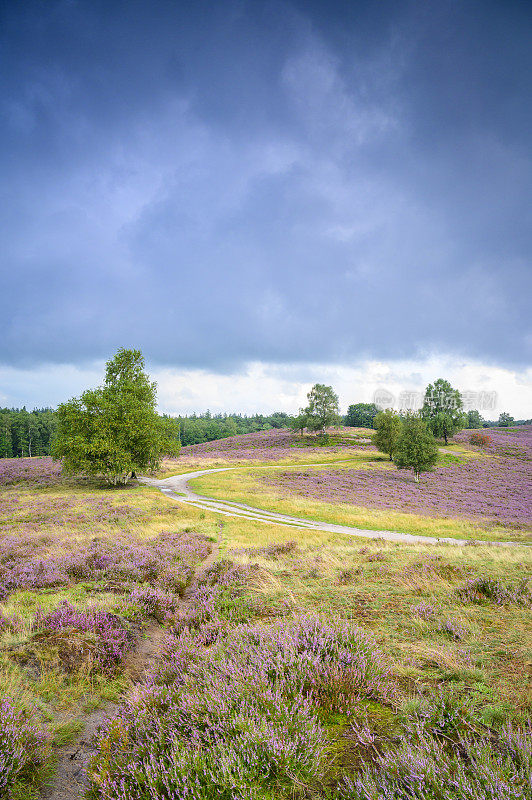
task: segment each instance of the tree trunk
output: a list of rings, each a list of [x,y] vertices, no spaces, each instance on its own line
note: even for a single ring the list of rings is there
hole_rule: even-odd
[[[417,483],[419,483],[419,474],[418,472],[414,472],[414,481]]]
[[[448,445],[447,433],[445,431],[444,434],[445,445]]]

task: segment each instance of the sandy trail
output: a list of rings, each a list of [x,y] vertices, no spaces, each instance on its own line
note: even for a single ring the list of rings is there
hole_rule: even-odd
[[[364,538],[378,539],[415,544],[449,544],[457,546],[463,546],[471,544],[481,544],[495,546],[519,546],[523,543],[504,541],[480,541],[443,537],[434,537],[404,533],[391,530],[374,530],[336,524],[268,511],[239,502],[213,499],[193,492],[188,482],[203,475],[244,468],[240,466],[205,469],[168,477],[160,480],[146,477],[139,477],[140,482],[157,488],[168,497],[179,502],[189,504],[201,509],[229,516],[240,517],[266,523],[335,533]],[[285,469],[291,466],[304,467],[315,467],[327,465],[313,464],[251,466],[244,469]],[[331,462],[330,466],[342,463],[348,463],[349,459]]]

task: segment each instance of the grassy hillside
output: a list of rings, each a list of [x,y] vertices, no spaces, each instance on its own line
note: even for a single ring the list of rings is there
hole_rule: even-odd
[[[486,449],[469,445],[465,436],[441,452],[435,470],[422,476],[420,484],[415,484],[409,471],[398,471],[387,458],[368,445],[328,454],[329,462],[326,466],[299,469],[295,461],[281,460],[287,469],[258,469],[252,458],[238,460],[238,465],[245,463],[254,467],[204,476],[194,480],[191,485],[197,492],[209,496],[247,503],[254,506],[307,518],[378,530],[391,530],[438,537],[451,537],[489,541],[508,540],[519,542],[532,541],[532,506],[530,494],[532,483],[532,449],[530,445],[530,426],[506,435],[502,445],[494,439]],[[239,454],[248,453],[245,442],[240,442]],[[287,436],[284,453],[291,447],[291,438]],[[333,457],[343,462],[348,458],[348,463],[331,464]],[[261,464],[268,464],[263,446]],[[196,456],[194,468],[201,467]],[[222,464],[228,467],[232,463],[226,459]]]

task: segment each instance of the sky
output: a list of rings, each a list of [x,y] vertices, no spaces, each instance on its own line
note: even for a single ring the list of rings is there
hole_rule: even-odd
[[[497,393],[488,419],[505,409],[518,417],[532,417],[531,325],[532,185],[532,4],[515,0],[368,1],[142,0],[0,0],[0,405],[52,406],[101,381],[105,362],[120,346],[140,348],[159,387],[160,409],[167,412],[297,410],[314,381],[333,383],[344,408],[351,402],[370,402],[376,389],[419,392],[430,381],[447,376],[461,391]]]

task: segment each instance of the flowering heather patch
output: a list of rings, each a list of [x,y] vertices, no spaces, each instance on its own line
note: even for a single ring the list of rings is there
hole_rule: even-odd
[[[455,590],[462,602],[470,602],[479,604],[491,601],[499,605],[503,605],[513,603],[520,605],[532,605],[532,592],[528,580],[526,579],[516,586],[505,586],[499,581],[495,579],[487,577],[480,577],[469,581]]]
[[[206,623],[212,623],[219,630],[228,622],[238,623],[245,621],[255,613],[256,598],[242,598],[253,579],[255,579],[260,569],[257,564],[241,565],[226,559],[222,559],[206,570],[187,597],[187,608],[185,613],[175,618],[175,630],[198,629]]]
[[[532,796],[532,728],[521,729],[505,726],[498,736],[491,733],[461,734],[451,743],[418,729],[402,740],[399,746],[389,749],[370,766],[366,766],[357,776],[345,778],[338,788],[337,798],[344,800],[456,800],[529,800]]]
[[[56,609],[47,613],[40,611],[36,613],[33,623],[33,630],[48,634],[69,632],[88,633],[95,635],[96,647],[93,653],[93,657],[100,667],[107,670],[112,669],[120,662],[125,652],[132,646],[134,639],[133,635],[118,616],[104,611],[81,611],[65,601]]]
[[[121,542],[95,541],[88,545],[62,553],[40,558],[29,556],[27,548],[22,548],[13,537],[0,540],[0,600],[16,590],[45,588],[67,585],[81,581],[107,581],[148,583],[157,584],[182,592],[192,577],[195,565],[206,558],[211,549],[207,538],[194,533],[186,531],[181,533],[165,532],[145,544],[131,538]]]
[[[57,482],[61,475],[61,464],[48,457],[40,458],[18,458],[12,459],[0,458],[0,486],[12,484],[24,481],[41,486],[47,486]]]
[[[290,540],[285,542],[278,543],[274,543],[260,547],[243,548],[239,551],[248,555],[269,558],[276,558],[277,556],[295,552],[297,549],[297,545],[295,541]]]
[[[23,630],[23,622],[20,617],[15,614],[9,614],[7,615],[1,612],[0,613],[0,633],[4,631],[10,631],[14,633],[18,632]]]
[[[412,607],[411,612],[417,616],[426,621],[432,621],[436,618],[437,612],[433,605],[425,602],[422,602]]]
[[[303,452],[310,456],[318,454],[341,452],[347,448],[357,447],[356,442],[343,439],[325,447],[316,442],[314,446],[312,441],[309,446],[307,438],[303,448],[301,439],[292,432],[284,429],[273,429],[268,431],[241,435],[199,444],[186,446],[181,449],[181,457],[233,460],[274,461],[285,458],[293,458],[295,454]]]
[[[454,640],[461,641],[467,636],[467,631],[464,625],[458,620],[448,618],[441,621],[439,628],[441,632],[447,635]]]
[[[169,685],[160,685],[161,667],[156,680],[137,690],[103,732],[99,742],[99,751],[88,769],[91,780],[90,797],[111,800],[140,800],[145,797],[206,799],[265,798],[273,788],[283,796],[297,786],[313,785],[323,776],[328,748],[327,734],[319,720],[320,707],[352,707],[357,697],[381,695],[387,688],[387,669],[373,642],[356,628],[345,624],[327,624],[313,617],[304,617],[287,626],[243,626],[225,643],[218,642],[208,651],[201,650],[198,640],[188,634],[175,637],[173,647],[168,643],[166,658],[173,659],[170,671],[165,673]]]
[[[15,782],[31,777],[32,773],[42,764],[46,755],[48,736],[35,725],[29,722],[25,714],[17,709],[7,700],[2,700],[0,704],[0,796],[10,798],[12,789]]]
[[[440,632],[448,636],[453,640],[462,641],[467,634],[467,630],[460,620],[449,618],[439,618],[439,613],[433,605],[425,602],[421,602],[411,608],[411,612],[421,619],[436,624],[436,629]]]
[[[144,522],[148,522],[154,517],[172,517],[176,509],[156,503],[148,508],[139,508],[132,505],[116,503],[116,493],[113,499],[109,493],[99,493],[95,496],[75,493],[68,496],[51,496],[40,493],[16,493],[12,490],[5,490],[0,497],[0,534],[17,536],[31,534],[42,535],[43,529],[51,534],[50,528],[62,528],[69,539],[73,532],[85,533],[89,532],[93,535],[100,530],[105,530],[110,524],[124,529],[137,528]]]
[[[433,472],[422,475],[418,485],[402,473],[392,469],[322,469],[277,471],[273,474],[259,477],[262,484],[280,491],[287,496],[295,495],[335,503],[344,503],[371,508],[390,509],[434,517],[463,517],[488,526],[498,525],[521,529],[532,528],[532,461],[502,458],[472,459],[465,462],[437,467]]]
[[[133,590],[130,596],[132,602],[141,606],[150,615],[154,617],[161,623],[169,620],[178,607],[179,601],[179,597],[171,593],[158,588],[148,587],[141,587]]]
[[[488,436],[490,440],[486,448],[495,454],[506,457],[516,458],[522,460],[532,460],[532,425],[524,425],[513,428],[495,428],[483,429],[482,433]],[[472,432],[466,430],[459,433],[453,437],[453,441],[463,443],[469,442]]]

